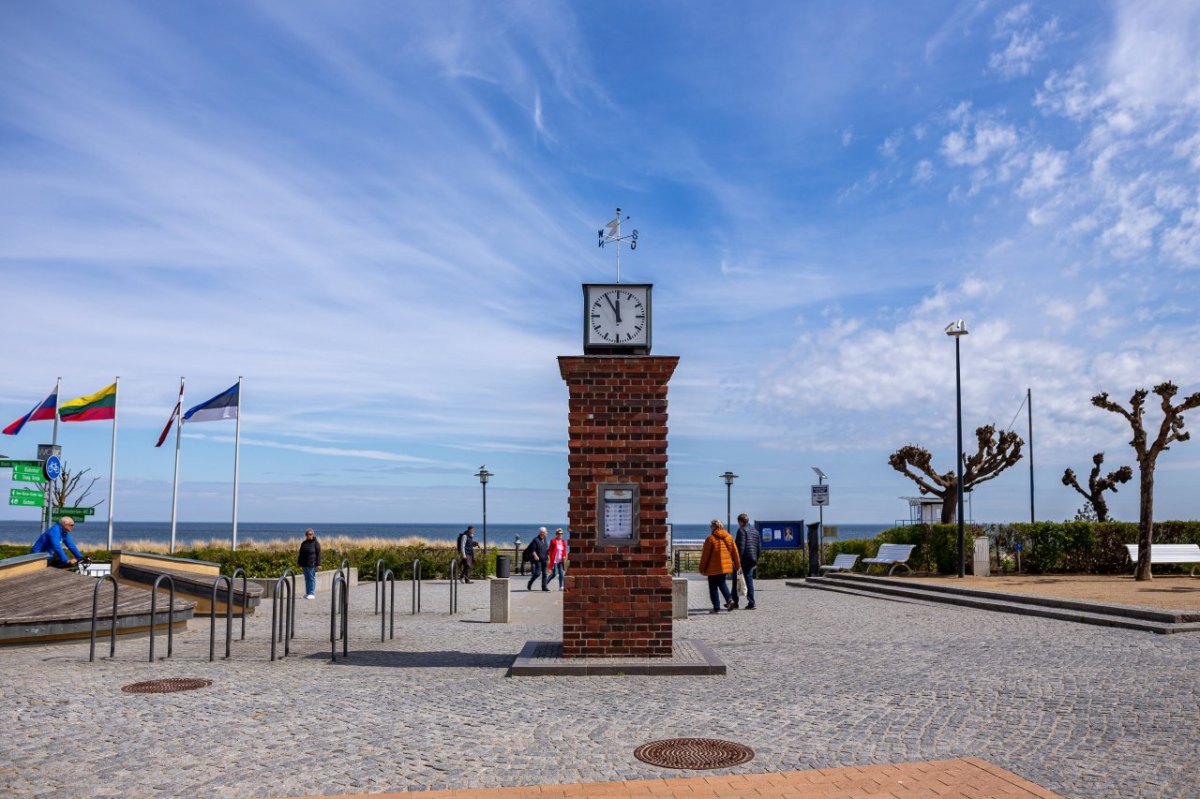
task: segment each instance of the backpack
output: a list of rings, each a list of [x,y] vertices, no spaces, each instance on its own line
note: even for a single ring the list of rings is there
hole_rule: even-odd
[[[537,537],[535,537],[526,547],[523,552],[522,558],[522,562],[533,562],[532,553],[537,543]]]

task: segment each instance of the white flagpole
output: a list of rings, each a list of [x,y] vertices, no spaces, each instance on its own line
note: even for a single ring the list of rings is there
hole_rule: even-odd
[[[119,376],[115,378],[114,411],[112,434],[109,490],[108,505],[108,550],[112,551],[113,546],[114,520],[115,472],[115,459],[117,436],[117,420],[119,404]]]
[[[237,546],[238,470],[238,461],[240,441],[241,399],[242,376],[239,376],[238,385],[238,413],[236,418],[235,435],[235,454],[234,463],[232,520],[231,549],[236,552]]]
[[[178,493],[181,433],[183,424],[183,406],[185,378],[181,376],[181,385],[178,403],[178,417],[176,421],[177,430],[171,514],[170,547],[169,551],[172,555],[175,551],[176,545],[177,503]]]

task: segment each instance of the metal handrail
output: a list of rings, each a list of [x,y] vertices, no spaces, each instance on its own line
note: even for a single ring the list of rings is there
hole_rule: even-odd
[[[216,612],[218,586],[224,581],[226,588],[226,646],[225,659],[231,658],[233,590],[233,581],[231,577],[224,575],[218,575],[214,580],[211,593],[210,612],[210,647],[209,658],[210,662],[215,661],[215,646]]]
[[[290,654],[290,645],[291,631],[295,628],[292,622],[294,603],[294,572],[290,583],[287,578],[291,571],[290,567],[277,579],[272,596],[271,643],[271,662],[276,660],[277,641],[284,640],[284,658]]]
[[[413,560],[412,569],[412,615],[418,614],[421,608],[421,590],[422,572],[420,558]]]
[[[452,558],[450,562],[450,608],[449,612],[452,615],[457,613],[458,603],[458,558]]]
[[[245,640],[246,630],[246,614],[248,602],[248,580],[245,569],[237,566],[230,577],[231,583],[241,574],[242,584],[241,588],[242,594],[242,600],[240,612],[241,628],[240,640]]]
[[[169,574],[160,574],[155,580],[152,587],[149,645],[149,662],[154,663],[155,637],[155,624],[157,593],[160,583],[165,580],[169,583],[168,634],[168,647],[167,658],[171,657],[173,653],[173,642],[174,610],[176,590],[174,580]]]
[[[382,576],[385,570],[385,560],[381,558],[375,563],[375,577],[376,581],[375,598],[375,614],[380,613],[381,607],[381,602],[382,594],[384,589],[383,585]]]
[[[394,640],[395,598],[395,580],[393,570],[387,569],[383,574],[382,578],[379,580],[381,587],[387,587],[384,585],[390,581],[391,593],[391,597],[390,614],[386,614],[390,619],[390,637]],[[381,642],[385,641],[385,623],[387,619],[384,614],[380,614],[381,618],[380,622],[381,626]],[[384,612],[386,612],[387,608],[387,598],[385,593],[381,590],[380,592],[383,597]]]
[[[340,567],[334,575],[331,596],[330,639],[331,647],[331,661],[336,663],[336,645],[339,635],[337,622],[339,601],[339,594],[341,599],[341,623],[340,636],[343,642],[343,656],[348,658],[348,601],[349,597],[348,582]]]
[[[89,662],[94,662],[98,607],[98,596],[100,587],[106,579],[112,581],[114,590],[110,638],[110,658],[115,657],[115,649],[117,625],[117,602],[119,585],[114,577],[110,573],[101,576],[96,582],[94,590],[91,622]]]
[[[297,592],[296,586],[297,576],[295,572],[292,568],[288,567],[284,571],[281,576],[289,578],[289,598],[288,621],[288,639],[295,637],[295,628]],[[285,656],[288,652],[288,647],[285,645]]]

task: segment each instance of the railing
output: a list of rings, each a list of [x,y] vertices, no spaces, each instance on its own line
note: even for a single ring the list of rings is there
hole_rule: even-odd
[[[242,580],[241,591],[242,589],[242,601],[240,613],[241,625],[240,640],[245,640],[246,630],[246,614],[247,606],[249,601],[247,576],[245,570],[241,567],[236,567],[230,578],[232,588],[232,581],[236,580],[240,573]]]
[[[375,563],[375,578],[376,582],[375,591],[375,614],[379,614],[381,609],[381,600],[383,588],[382,576],[385,571],[385,560],[381,558]]]
[[[393,571],[388,569],[383,572],[383,576],[378,581],[380,588],[379,593],[383,599],[383,611],[380,622],[381,626],[381,642],[385,641],[385,623],[390,617],[390,637],[394,640],[395,596],[395,581]],[[391,591],[390,615],[387,611],[387,597],[383,590],[387,583],[390,583]]]
[[[337,662],[337,642],[339,635],[337,621],[340,596],[341,616],[340,636],[343,643],[343,656],[348,658],[348,582],[341,568],[334,574],[331,595],[330,637],[331,651],[331,662]]]
[[[152,587],[149,644],[149,662],[154,663],[155,641],[157,591],[161,583],[166,580],[169,584],[168,631],[168,644],[167,659],[173,655],[173,635],[176,591],[174,579],[169,574],[160,574],[155,580]]]
[[[117,603],[119,586],[115,578],[109,573],[98,578],[94,589],[92,614],[91,621],[89,662],[94,662],[97,623],[99,590],[104,581],[109,579],[113,584],[113,599],[112,616],[110,632],[110,659],[114,657],[117,631]],[[150,622],[153,626],[153,616]]]
[[[224,575],[219,575],[214,580],[211,593],[210,612],[210,641],[209,662],[215,661],[215,640],[217,596],[218,588],[223,582],[226,587],[226,621],[225,658],[228,659],[231,655],[233,592],[233,581],[231,577]]]
[[[294,633],[294,592],[295,574],[289,567],[277,580],[272,596],[271,643],[271,662],[275,661],[277,657],[277,642],[282,640],[284,644],[284,658],[290,654],[290,641]],[[289,574],[292,579],[288,580]]]
[[[412,566],[412,615],[419,613],[421,609],[421,592],[422,572],[420,559],[414,559]]]
[[[450,560],[450,581],[449,612],[451,615],[456,614],[458,609],[458,576],[457,572],[458,566],[458,559],[455,558]]]

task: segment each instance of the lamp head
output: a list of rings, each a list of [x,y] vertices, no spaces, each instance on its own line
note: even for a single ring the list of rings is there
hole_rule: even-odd
[[[827,476],[820,468],[813,466],[812,469],[821,479],[825,479]]]
[[[953,337],[959,337],[969,334],[964,320],[960,319],[949,324],[945,329],[946,334]]]

